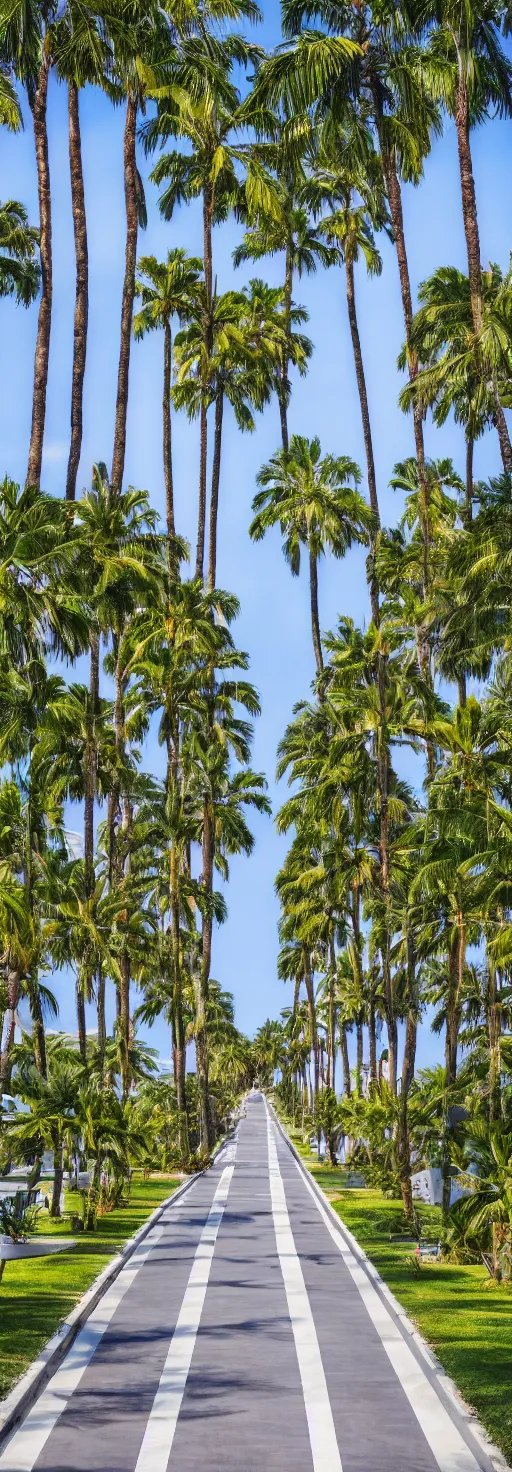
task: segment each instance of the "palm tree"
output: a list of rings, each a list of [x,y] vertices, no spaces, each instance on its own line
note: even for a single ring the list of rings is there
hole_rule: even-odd
[[[464,424],[466,433],[466,472],[468,516],[471,520],[473,489],[473,445],[488,423],[497,428],[504,470],[510,474],[512,467],[512,448],[502,405],[507,400],[512,346],[511,271],[504,277],[498,267],[492,266],[487,272],[480,272],[480,334],[475,336],[471,299],[470,279],[454,267],[442,267],[420,285],[419,294],[420,307],[413,320],[411,336],[420,367],[416,377],[401,392],[400,403],[405,410],[415,403],[433,408],[436,424],[444,423],[450,411],[454,411],[456,421]],[[406,353],[402,350],[398,366],[404,366]]]
[[[42,288],[40,297],[34,367],[31,434],[26,479],[27,486],[38,487],[40,483],[45,420],[53,293],[51,193],[47,127],[47,102],[49,78],[53,60],[53,27],[56,17],[55,0],[33,0],[26,6],[23,0],[17,0],[14,5],[6,5],[0,19],[2,25],[3,61],[26,88],[33,122],[39,201],[39,232]]]
[[[240,98],[231,78],[234,61],[247,61],[254,51],[240,38],[224,36],[216,46],[211,39],[193,38],[171,57],[168,65],[169,83],[158,89],[159,107],[157,118],[149,123],[145,130],[146,147],[151,151],[159,140],[185,139],[186,151],[176,150],[162,154],[151,174],[153,182],[167,185],[158,202],[164,219],[170,220],[178,204],[200,197],[202,204],[203,226],[204,301],[203,322],[205,363],[209,361],[213,348],[213,306],[214,290],[212,232],[214,224],[226,218],[239,194],[238,167],[245,162],[244,146],[236,143]],[[200,447],[196,576],[203,578],[207,490],[208,409],[210,400],[206,394],[200,404]],[[254,13],[254,8],[244,0],[236,0],[236,10],[241,15]]]
[[[512,115],[512,66],[501,45],[499,34],[504,13],[503,8],[491,0],[427,0],[419,6],[418,20],[429,29],[428,61],[432,67],[431,84],[455,121],[457,137],[462,209],[467,253],[472,318],[475,334],[479,336],[482,326],[482,288],[480,243],[470,138],[470,128],[492,110]]]
[[[54,54],[57,73],[66,83],[68,103],[68,142],[76,272],[71,407],[71,432],[66,481],[66,500],[74,500],[82,441],[83,415],[83,396],[87,343],[89,282],[87,226],[84,187],[79,100],[80,89],[89,84],[103,86],[112,94],[110,79],[113,67],[112,48],[105,31],[104,17],[93,6],[69,0],[64,12],[54,26]]]
[[[280,312],[261,289],[261,283],[255,282],[244,292],[231,291],[218,296],[215,290],[211,303],[211,324],[206,334],[205,319],[209,310],[206,289],[201,289],[188,326],[182,329],[176,336],[176,381],[172,397],[176,406],[185,408],[190,417],[198,417],[210,403],[215,403],[215,418],[209,520],[209,539],[207,584],[209,591],[215,586],[217,566],[217,533],[224,410],[225,400],[231,405],[239,430],[254,430],[253,409],[261,411],[270,398],[275,377],[275,366],[283,347],[283,326]],[[211,342],[211,356],[206,356],[205,343],[207,334]],[[198,544],[197,567],[204,556]],[[296,343],[296,356],[302,349]]]
[[[197,289],[203,263],[196,257],[189,257],[181,247],[168,251],[166,262],[159,263],[154,256],[141,258],[138,263],[139,278],[136,283],[135,292],[142,302],[141,310],[134,317],[133,329],[136,338],[141,338],[149,331],[163,328],[164,339],[163,392],[162,402],[163,420],[163,458],[168,538],[176,539],[173,482],[171,426],[172,341],[172,318],[176,315],[181,323],[189,316],[197,295]]]
[[[289,453],[283,450],[277,452],[258,474],[257,481],[262,488],[252,503],[256,514],[250,526],[250,536],[260,541],[268,529],[279,523],[284,539],[283,551],[294,575],[299,575],[301,547],[307,547],[309,558],[310,590],[312,637],[317,672],[324,670],[318,606],[318,561],[327,546],[336,558],[342,558],[353,542],[362,543],[367,542],[371,518],[368,508],[357,489],[361,476],[358,466],[347,457],[321,456],[320,441],[316,438],[309,442],[304,436],[292,435]]]
[[[14,296],[18,304],[29,305],[37,297],[40,281],[40,270],[38,262],[35,258],[39,239],[38,230],[28,224],[28,217],[24,206],[14,200],[0,205],[0,296]]]
[[[294,306],[293,297],[295,278],[315,273],[319,264],[327,267],[336,263],[337,253],[331,244],[326,244],[320,232],[311,221],[307,205],[307,185],[304,167],[296,148],[287,142],[286,121],[273,116],[271,120],[264,118],[272,134],[272,142],[259,142],[252,147],[245,188],[246,198],[245,213],[250,224],[242,241],[232,253],[235,266],[251,260],[258,261],[276,254],[284,254],[283,311],[284,340],[277,386],[283,451],[287,452],[289,447],[288,415],[289,383],[289,366],[293,363],[292,336]],[[256,111],[250,120],[261,135],[262,122]],[[247,103],[242,111],[247,114]]]
[[[61,1215],[61,1199],[64,1175],[64,1154],[78,1144],[80,1125],[77,1113],[78,1092],[81,1080],[81,1071],[77,1058],[51,1056],[51,1065],[48,1079],[43,1079],[32,1067],[21,1068],[17,1075],[17,1089],[29,1112],[18,1115],[10,1127],[10,1136],[16,1153],[26,1158],[41,1155],[44,1148],[52,1149],[54,1156],[54,1174],[50,1216],[58,1219]]]
[[[380,515],[369,405],[357,314],[354,267],[362,257],[369,275],[381,275],[382,262],[375,240],[375,230],[385,228],[388,222],[381,163],[375,153],[367,121],[364,115],[343,126],[328,117],[320,134],[318,149],[313,154],[313,176],[308,186],[308,199],[317,214],[327,206],[330,212],[322,217],[319,227],[330,245],[336,245],[344,265],[347,307],[360,407],[366,458],[369,498],[374,520],[371,541],[370,595],[373,621],[379,625],[379,598],[375,572],[375,551],[380,522]]]

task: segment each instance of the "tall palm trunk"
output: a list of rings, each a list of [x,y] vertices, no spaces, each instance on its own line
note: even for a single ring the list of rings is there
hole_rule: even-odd
[[[497,983],[497,975],[494,966],[490,964],[488,970],[488,1027],[489,1049],[489,1071],[488,1076],[489,1098],[489,1112],[491,1120],[496,1121],[500,1117],[501,1095],[501,1069],[500,1062],[501,1016]]]
[[[77,978],[75,991],[79,1050],[81,1061],[86,1064],[87,1051],[86,1048],[86,1026],[85,1003],[83,984],[82,978]]]
[[[318,569],[316,556],[310,547],[309,551],[310,595],[312,637],[317,673],[321,673],[324,667],[321,640],[318,601]]]
[[[334,936],[331,931],[329,939],[330,963],[328,977],[328,1018],[327,1041],[327,1086],[335,1089],[335,1059],[336,1037],[336,1001],[335,997],[336,975],[336,957]]]
[[[474,451],[474,437],[468,429],[466,439],[466,465],[465,488],[466,495],[465,518],[466,526],[470,529],[472,521],[473,494],[474,484],[473,473]]]
[[[53,293],[51,196],[47,125],[47,97],[51,60],[49,54],[45,49],[42,59],[37,89],[32,104],[32,112],[37,170],[40,228],[41,291],[34,364],[32,414],[31,432],[26,481],[28,486],[40,486],[45,421]]]
[[[398,1164],[404,1213],[407,1219],[412,1219],[414,1210],[412,1190],[408,1103],[410,1090],[414,1076],[416,1052],[417,1029],[416,989],[414,944],[412,934],[407,932],[407,962],[408,1006],[402,1067],[397,1149]]]
[[[304,977],[308,1007],[310,1030],[310,1041],[314,1062],[314,1103],[316,1103],[319,1091],[319,1054],[317,1021],[313,979],[309,952],[304,950]]]
[[[171,924],[173,944],[174,979],[173,1020],[173,1053],[178,1115],[179,1143],[182,1162],[186,1163],[190,1153],[186,1091],[186,1052],[183,1010],[180,923],[178,873],[178,857],[174,843],[171,847],[170,863],[171,905]]]
[[[4,1037],[0,1037],[0,1092],[9,1092],[12,1068],[12,1050],[14,1045],[17,1010],[21,988],[21,973],[16,967],[8,962],[6,983],[7,997],[7,1008]]]
[[[458,63],[459,70],[455,116],[460,176],[463,220],[466,243],[472,314],[475,333],[480,333],[482,326],[482,279],[479,231],[475,189],[470,142],[470,126],[468,92],[462,57],[459,52]]]
[[[130,1019],[130,958],[128,950],[124,948],[120,956],[119,1013],[122,1093],[123,1101],[127,1098],[130,1085],[129,1051],[131,1026]]]
[[[30,1009],[32,1024],[32,1039],[35,1067],[43,1078],[47,1078],[47,1059],[46,1038],[40,990],[36,977],[31,985],[33,989],[30,1000]]]
[[[168,535],[171,540],[175,538],[174,496],[173,483],[172,452],[171,423],[171,381],[172,359],[172,339],[170,322],[166,321],[164,325],[164,360],[162,409],[163,413],[163,459],[166,505],[166,518]]]
[[[205,800],[203,816],[202,855],[202,884],[206,899],[206,911],[202,919],[202,952],[200,978],[200,983],[196,1000],[196,1057],[200,1135],[200,1143],[203,1150],[208,1151],[213,1144],[211,1112],[209,1094],[207,1012],[211,963],[213,921],[211,911],[213,888],[214,842],[214,830],[210,804]]]
[[[94,868],[94,806],[96,794],[96,764],[95,735],[93,730],[92,741],[87,741],[84,756],[84,855],[86,884],[88,897],[93,893],[95,879]],[[90,637],[90,684],[91,715],[94,723],[97,714],[99,695],[99,634],[94,630]]]
[[[356,1021],[356,1066],[357,1090],[360,1094],[362,1091],[363,1051],[363,1024],[361,1015],[359,1015]]]
[[[376,628],[380,627],[379,587],[375,567],[376,542],[381,525],[369,409],[357,316],[353,263],[349,257],[345,262],[347,303],[364,438],[370,503],[374,518],[370,545],[369,568],[369,587],[372,618]],[[377,762],[380,815],[380,874],[385,910],[388,916],[390,908],[389,818],[388,783],[389,755],[387,733],[387,665],[385,655],[380,651],[377,662],[377,687],[380,725]],[[397,1036],[390,968],[390,937],[386,926],[382,956],[385,988],[391,1087],[396,1091],[396,1066]],[[375,1082],[377,1077],[375,1019],[375,1012],[373,1008],[370,1030],[370,1076]],[[407,297],[408,278],[407,259],[405,255],[404,287],[409,308],[409,325],[412,321],[412,305],[409,288]],[[398,189],[399,219],[401,219],[401,199],[398,181],[395,174]],[[399,265],[404,266],[403,258],[399,254]],[[401,234],[404,254],[403,221]]]
[[[347,1097],[351,1097],[351,1083],[347,1031],[346,1024],[342,1022],[340,1033],[340,1042],[342,1062],[343,1086],[343,1092]]]
[[[129,796],[118,783],[114,794],[110,812],[111,829],[109,839],[111,883],[120,883],[130,862],[130,851],[132,816],[132,807]],[[130,996],[130,955],[126,941],[120,956],[120,980],[118,986],[118,1010],[117,1015],[119,1028],[123,1097],[127,1097],[130,1081],[129,1053],[131,1037]],[[125,679],[122,656],[122,645],[123,629],[114,634],[115,672],[114,731],[116,748],[121,772],[125,755]],[[118,820],[121,816],[120,832]]]
[[[507,474],[512,475],[512,447],[504,412],[496,394],[496,406],[494,417],[499,440],[502,461],[504,469]]]
[[[376,1016],[375,1001],[373,993],[373,989],[371,989],[370,994],[368,1018],[369,1042],[369,1076],[371,1084],[377,1084],[377,1048],[376,1025]]]
[[[374,521],[371,538],[370,553],[369,584],[372,619],[378,628],[379,622],[379,592],[375,569],[375,548],[377,534],[380,527],[380,517],[372,436],[366,382],[358,324],[355,294],[354,265],[350,256],[345,256],[345,267],[347,305],[361,415],[366,458],[369,499]]]
[[[458,912],[456,934],[449,948],[448,957],[448,992],[446,1002],[445,1059],[445,1079],[447,1091],[455,1084],[457,1075],[458,1041],[462,1009],[462,989],[465,959],[465,930],[460,912]],[[448,1137],[448,1116],[445,1120],[445,1136],[442,1167],[443,1177],[442,1210],[445,1217],[450,1207],[451,1187],[451,1167]]]
[[[413,313],[411,288],[403,219],[402,196],[393,149],[389,146],[380,129],[384,172],[398,265],[410,380],[414,381],[418,372],[417,356],[412,347],[412,333]],[[416,401],[413,408],[413,418],[415,445],[418,474],[420,520],[423,545],[423,581],[425,594],[429,585],[429,562],[430,558],[428,513],[429,499],[428,484],[426,475],[423,427],[423,410]]]
[[[478,218],[470,139],[470,117],[468,93],[463,59],[458,48],[458,81],[455,114],[460,178],[463,221],[466,244],[472,316],[475,334],[479,335],[482,331],[483,319],[481,256]],[[512,474],[512,447],[503,409],[496,390],[496,401],[495,422],[498,434],[504,471]]]
[[[208,187],[203,190],[203,246],[206,299],[206,315],[204,333],[205,358],[210,359],[213,346],[213,330],[212,315],[213,293],[212,225],[213,217],[213,191]],[[207,461],[208,447],[207,404],[205,400],[201,403],[200,416],[200,452],[198,516],[196,558],[196,578],[203,580],[204,574],[207,487]]]
[[[124,135],[124,178],[126,225],[125,269],[122,298],[117,394],[116,401],[114,441],[111,481],[113,492],[120,494],[123,482],[125,459],[130,359],[138,232],[136,144],[137,100],[130,94],[127,101]]]
[[[216,585],[217,537],[217,528],[221,459],[224,396],[222,388],[218,389],[215,404],[215,419],[211,495],[210,508],[209,543],[208,590],[213,590]]]
[[[76,483],[82,444],[83,412],[83,390],[86,360],[88,317],[88,250],[79,111],[79,90],[74,80],[69,80],[68,88],[69,150],[72,207],[74,231],[76,268],[76,292],[75,299],[71,410],[71,436],[66,485],[66,499],[75,500]]]
[[[281,434],[283,450],[287,453],[289,448],[288,417],[287,411],[288,399],[289,352],[285,346],[278,386],[278,395],[280,416]],[[284,328],[287,345],[289,343],[291,332],[291,318],[293,283],[293,250],[291,241],[289,240],[286,251],[286,258],[284,292]]]
[[[106,1015],[105,1010],[106,992],[105,975],[100,961],[98,969],[97,984],[97,1030],[98,1052],[102,1068],[104,1061],[107,1037],[106,1026]]]
[[[61,1214],[61,1199],[64,1175],[64,1163],[63,1161],[64,1149],[62,1140],[60,1140],[56,1131],[53,1131],[54,1174],[51,1204],[49,1214],[51,1218],[60,1218]]]
[[[207,475],[208,426],[207,421],[207,404],[202,401],[200,411],[200,462],[198,518],[195,577],[202,581],[204,574],[205,537],[206,523]]]

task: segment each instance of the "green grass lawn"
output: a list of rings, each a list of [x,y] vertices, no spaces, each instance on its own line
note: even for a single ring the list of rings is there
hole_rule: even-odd
[[[483,1265],[463,1266],[447,1263],[424,1263],[417,1273],[408,1262],[414,1247],[389,1241],[389,1233],[396,1230],[395,1221],[400,1210],[400,1202],[386,1199],[378,1189],[343,1189],[343,1169],[320,1165],[302,1144],[297,1134],[290,1132],[298,1149],[335,1209],[359,1242],[397,1298],[433,1349],[447,1372],[455,1381],[468,1404],[474,1408],[493,1440],[500,1446],[507,1459],[512,1463],[512,1294],[508,1289],[487,1287],[489,1280]],[[438,1208],[420,1206],[426,1237],[436,1240],[439,1234],[441,1213]]]
[[[155,1176],[146,1181],[137,1179],[132,1182],[130,1202],[98,1219],[96,1232],[76,1237],[76,1248],[52,1256],[16,1262],[7,1262],[0,1287],[0,1398],[5,1396],[108,1262],[133,1235],[159,1204],[181,1184],[175,1177]],[[69,1219],[53,1223],[44,1209],[39,1217],[38,1230],[42,1235],[73,1236]],[[66,1193],[66,1211],[80,1211],[80,1198],[73,1193]]]

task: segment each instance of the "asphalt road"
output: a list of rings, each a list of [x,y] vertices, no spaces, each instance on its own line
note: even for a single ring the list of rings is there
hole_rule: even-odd
[[[236,1135],[215,1164],[163,1218],[142,1243],[87,1322],[58,1371],[0,1457],[0,1472],[196,1472],[410,1472],[492,1472],[491,1465],[419,1350],[400,1325],[384,1295],[321,1207],[258,1095],[252,1095]]]

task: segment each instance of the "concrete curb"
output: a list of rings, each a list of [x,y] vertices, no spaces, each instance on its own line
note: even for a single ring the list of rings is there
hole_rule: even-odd
[[[336,1212],[289,1137],[268,1097],[266,1102],[274,1122],[310,1187],[339,1233],[345,1240],[356,1258],[362,1265],[375,1286],[394,1313],[406,1338],[412,1339],[416,1349],[425,1361],[438,1386],[441,1400],[448,1400],[464,1423],[473,1440],[487,1458],[495,1472],[512,1472],[501,1451],[490,1439],[487,1432],[463,1398],[454,1381],[447,1374],[432,1350],[387,1285],[356,1239]]]
[[[68,1316],[66,1320],[48,1342],[39,1355],[6,1398],[0,1402],[0,1451],[4,1447],[14,1431],[30,1409],[65,1356],[91,1313],[103,1295],[115,1280],[140,1243],[153,1228],[167,1209],[183,1197],[204,1172],[197,1172],[182,1183],[174,1193],[157,1207],[123,1248],[106,1266]]]

